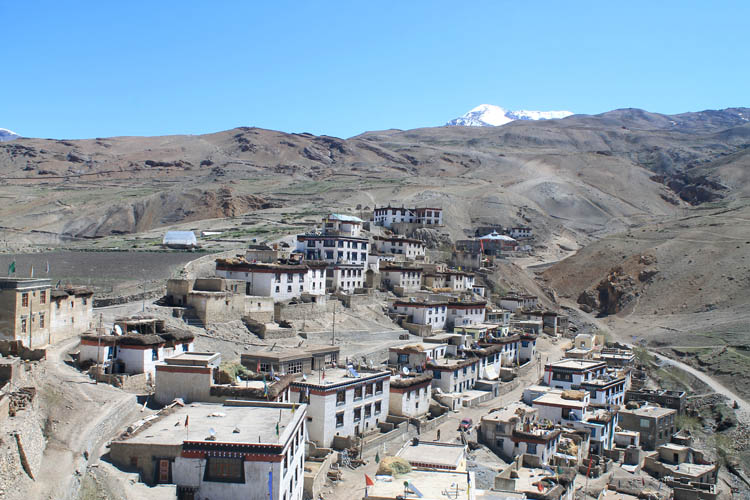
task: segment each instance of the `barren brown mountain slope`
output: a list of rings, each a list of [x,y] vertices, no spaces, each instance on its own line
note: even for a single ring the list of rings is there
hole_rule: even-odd
[[[718,375],[724,382],[746,396],[750,394],[750,312],[747,307],[750,300],[750,152],[742,151],[697,168],[704,173],[708,172],[728,188],[724,200],[689,209],[674,219],[632,227],[628,231],[606,236],[545,271],[542,278],[561,295],[585,309],[592,309],[607,317],[611,326],[629,341],[634,336],[658,347],[668,349],[703,369]]]
[[[230,215],[280,204],[303,211],[312,207],[363,205],[388,202],[438,204],[450,210],[451,230],[456,236],[473,222],[530,223],[544,235],[566,227],[582,238],[677,214],[681,205],[717,199],[725,189],[704,172],[695,175],[690,171],[745,148],[750,128],[735,110],[671,116],[657,115],[637,110],[620,110],[595,116],[579,116],[544,122],[515,122],[499,128],[444,127],[406,131],[373,132],[347,139],[244,128],[198,136],[124,137],[77,140],[22,139],[0,145],[0,194],[6,202],[0,209],[4,226],[19,229],[36,229],[78,236],[93,236],[140,231],[184,221]]]

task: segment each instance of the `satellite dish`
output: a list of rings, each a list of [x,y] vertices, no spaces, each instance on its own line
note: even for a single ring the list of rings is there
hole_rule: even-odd
[[[402,372],[404,375],[408,375],[409,373],[409,369],[408,367],[404,367],[402,368]]]
[[[214,436],[216,435],[216,432],[214,428],[210,428],[209,431],[209,435],[213,437]]]
[[[114,328],[115,334],[119,336],[119,335],[123,335],[123,332],[121,327],[119,326],[121,325],[115,325]]]

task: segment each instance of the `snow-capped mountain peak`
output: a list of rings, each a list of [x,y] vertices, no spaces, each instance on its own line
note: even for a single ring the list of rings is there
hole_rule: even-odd
[[[500,126],[515,120],[536,120],[557,119],[564,118],[573,114],[571,111],[530,111],[526,110],[510,111],[498,106],[487,104],[483,104],[474,108],[462,116],[452,120],[445,125],[450,126]]]
[[[7,129],[1,128],[0,129],[0,142],[5,141],[9,141],[15,139],[19,137],[19,135]]]

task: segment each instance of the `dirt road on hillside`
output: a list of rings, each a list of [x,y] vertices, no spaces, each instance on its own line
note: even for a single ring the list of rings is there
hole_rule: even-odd
[[[65,363],[66,354],[79,340],[74,338],[47,349],[46,372],[39,388],[39,394],[43,401],[44,410],[48,415],[48,437],[36,481],[27,492],[16,492],[12,499],[77,499],[81,479],[88,465],[97,462],[103,446],[123,425],[132,421],[139,412],[136,396],[122,391],[106,384],[96,384],[86,375]]]

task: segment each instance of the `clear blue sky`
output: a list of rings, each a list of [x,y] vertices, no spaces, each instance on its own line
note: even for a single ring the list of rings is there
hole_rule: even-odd
[[[512,109],[565,109],[580,113],[597,113],[625,106],[667,113],[750,105],[750,76],[748,30],[750,2],[611,2],[516,1],[460,2],[455,1],[331,2],[239,1],[61,2],[0,1],[3,52],[0,67],[0,126],[31,137],[78,138],[120,135],[198,134],[245,126],[348,137],[368,130],[438,126],[484,102]]]

